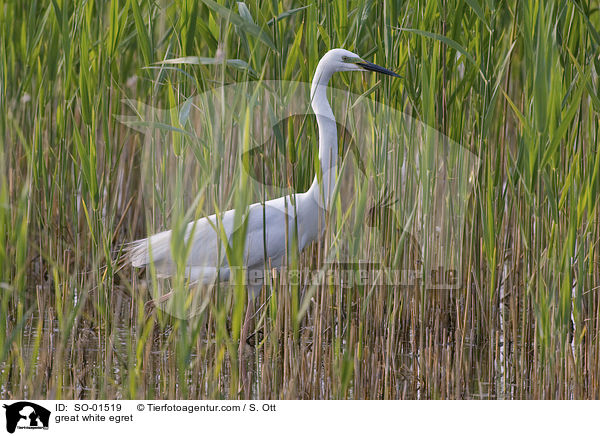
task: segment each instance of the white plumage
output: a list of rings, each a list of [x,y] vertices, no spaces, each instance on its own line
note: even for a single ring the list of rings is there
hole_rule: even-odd
[[[285,256],[286,242],[288,247],[292,248],[291,241],[298,225],[298,247],[300,251],[318,236],[319,216],[324,217],[314,212],[318,209],[310,192],[288,196],[268,201],[263,204],[256,203],[249,206],[247,217],[246,239],[244,250],[244,268],[262,273],[266,266],[274,268],[280,267]],[[214,214],[187,224],[185,239],[189,242],[190,234],[193,239],[186,266],[186,276],[192,282],[198,282],[202,284],[213,284],[216,280],[227,281],[230,277],[230,270],[226,257],[226,248],[218,234],[220,225],[230,241],[233,231],[235,210],[230,210],[222,214],[220,224]],[[153,261],[158,277],[169,277],[177,271],[171,252],[171,229],[135,242],[129,247],[129,257],[133,267],[145,267]],[[264,225],[263,216],[267,219]],[[295,205],[291,202],[295,199]]]
[[[277,268],[281,266],[288,250],[295,246],[293,238],[297,235],[297,249],[301,251],[320,236],[324,230],[325,211],[329,208],[335,189],[337,166],[337,128],[334,116],[327,98],[327,85],[333,73],[341,71],[363,71],[368,70],[396,76],[393,72],[365,61],[353,53],[343,49],[333,49],[324,55],[317,67],[311,88],[311,106],[317,118],[319,134],[319,156],[322,174],[316,176],[309,191],[250,205],[246,215],[247,223],[244,253],[244,266],[247,270],[262,273],[266,267]],[[185,266],[188,280],[205,284],[212,284],[218,279],[225,281],[230,279],[230,270],[227,260],[225,247],[217,232],[223,231],[229,242],[234,231],[234,209],[223,213],[219,221],[214,214],[188,224],[185,239],[193,238],[190,253]],[[153,261],[158,277],[167,277],[175,274],[176,268],[171,251],[171,230],[131,243],[128,248],[129,260],[134,267],[145,267]],[[260,288],[260,284],[249,285],[249,292],[254,293]]]

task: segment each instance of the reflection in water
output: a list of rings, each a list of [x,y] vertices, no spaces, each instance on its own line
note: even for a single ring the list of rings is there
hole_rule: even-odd
[[[450,293],[435,292],[423,294],[417,289],[383,288],[360,291],[354,289],[332,294],[327,290],[319,290],[310,297],[308,289],[298,297],[300,304],[307,296],[314,305],[301,322],[295,337],[288,313],[294,304],[289,293],[262,293],[254,321],[254,333],[244,348],[244,357],[248,362],[252,398],[496,398],[498,394],[494,361],[498,346],[479,335],[476,329],[460,330],[453,306],[456,301]],[[123,294],[112,302],[118,310],[108,322],[108,331],[81,319],[75,323],[68,341],[62,342],[57,319],[45,317],[38,331],[39,314],[33,314],[24,327],[22,358],[36,367],[36,379],[24,384],[24,394],[32,386],[48,398],[232,398],[231,381],[238,376],[232,373],[229,351],[238,348],[229,346],[223,332],[231,333],[231,318],[227,315],[223,329],[217,327],[220,322],[213,314],[206,313],[189,320],[173,319],[159,311],[151,318],[144,318],[142,296],[132,299]],[[531,396],[530,384],[523,380],[521,385],[507,383],[506,394],[508,398],[527,398]],[[9,384],[4,377],[0,391],[5,398],[22,387]],[[511,362],[511,349],[506,348],[507,363]],[[507,364],[508,376],[516,370]],[[215,306],[223,303],[213,296]],[[2,374],[13,370],[3,367]]]

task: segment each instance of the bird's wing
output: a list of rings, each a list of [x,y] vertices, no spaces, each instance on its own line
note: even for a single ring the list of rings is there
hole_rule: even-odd
[[[293,233],[295,210],[286,196],[263,203],[256,203],[249,206],[247,218],[246,239],[244,254],[244,266],[249,269],[264,268],[266,255],[268,266],[279,267],[287,246],[286,237]],[[219,276],[223,280],[228,280],[230,272],[226,257],[226,248],[218,234],[220,224],[229,243],[234,230],[234,210],[229,210],[222,215],[219,223],[215,215],[202,218],[188,224],[186,231],[186,242],[192,237],[192,244],[186,264],[186,272],[191,281],[212,282]],[[172,231],[168,230],[131,243],[127,250],[131,264],[135,267],[143,267],[153,263],[159,277],[170,277],[177,271],[171,250]]]
[[[219,224],[215,214],[192,222],[187,225],[185,238],[187,243],[192,237],[192,243],[186,265],[186,271],[189,277],[193,281],[211,282],[215,280],[224,261],[226,253],[225,249],[218,235]],[[171,250],[172,231],[168,230],[134,242],[128,248],[129,260],[134,267],[144,267],[153,263],[158,277],[165,277],[172,276],[176,271],[176,267]],[[221,221],[228,239],[232,231],[234,211],[228,211],[223,214]]]
[[[268,267],[279,267],[289,245],[287,240],[292,238],[295,226],[295,209],[290,204],[289,197],[281,197],[262,204],[258,203],[251,205],[249,210],[244,259],[245,266],[249,269]]]

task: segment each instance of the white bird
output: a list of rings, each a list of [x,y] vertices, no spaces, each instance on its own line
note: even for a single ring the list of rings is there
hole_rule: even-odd
[[[347,71],[373,71],[397,77],[396,73],[361,59],[358,55],[344,49],[332,49],[324,55],[317,66],[311,87],[311,106],[317,118],[319,142],[319,154],[321,173],[316,175],[308,191],[250,205],[245,216],[247,224],[244,249],[243,266],[251,277],[262,277],[265,268],[280,268],[291,247],[296,247],[300,251],[322,235],[325,226],[324,216],[332,201],[335,189],[337,168],[337,128],[334,115],[327,98],[327,85],[334,72]],[[229,280],[231,272],[226,256],[223,233],[230,244],[234,228],[235,209],[220,214],[219,220],[215,214],[187,224],[186,233],[186,243],[192,238],[190,253],[185,266],[187,277],[191,282],[207,285],[212,284],[218,279],[222,281]],[[134,267],[143,267],[153,263],[160,278],[175,275],[176,267],[171,251],[171,230],[131,243],[128,248],[129,260]],[[262,286],[262,281],[248,283],[248,292],[255,296]]]

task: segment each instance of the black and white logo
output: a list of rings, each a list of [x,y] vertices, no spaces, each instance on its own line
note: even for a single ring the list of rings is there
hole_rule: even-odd
[[[10,433],[14,433],[16,429],[48,429],[50,416],[51,412],[45,408],[34,403],[25,401],[21,401],[8,405],[2,405],[6,410],[6,430]]]

